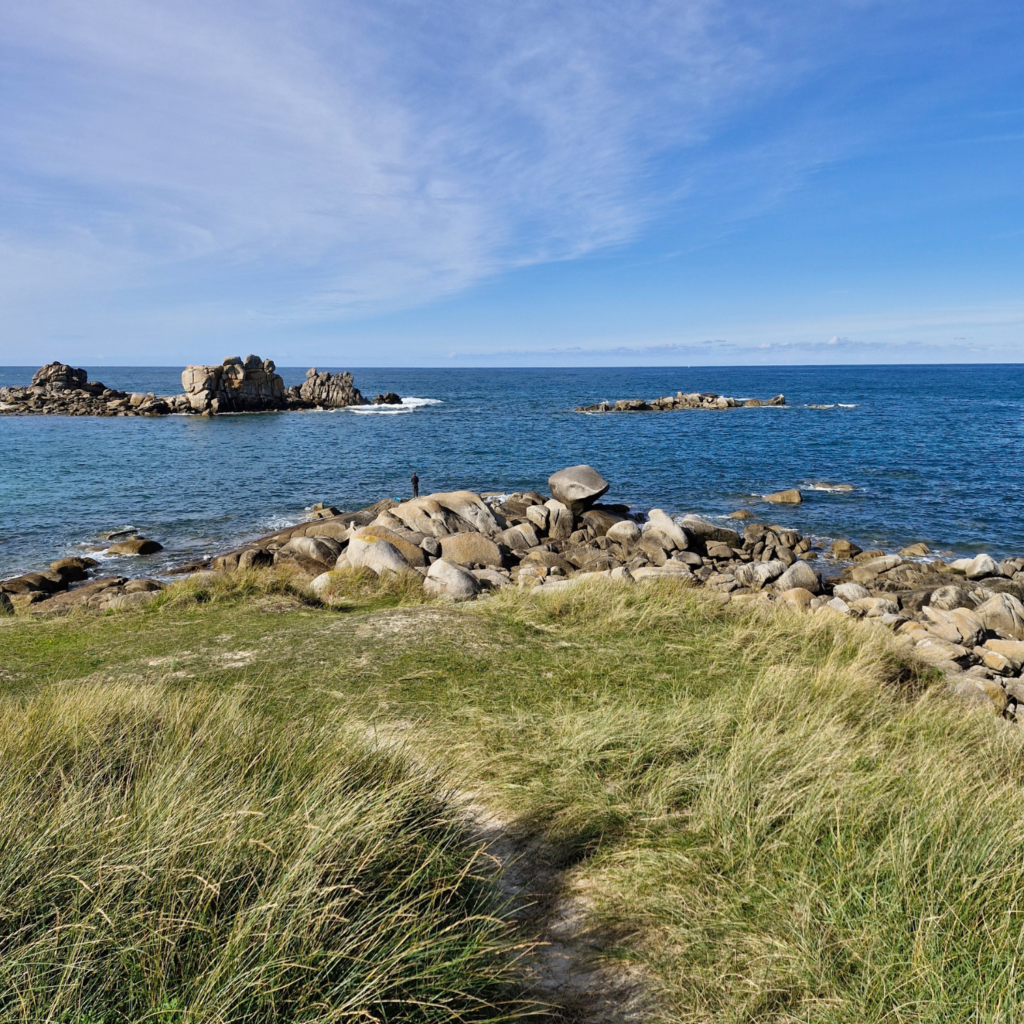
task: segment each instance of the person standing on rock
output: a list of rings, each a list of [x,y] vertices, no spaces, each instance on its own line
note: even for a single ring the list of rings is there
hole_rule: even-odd
[[[413,498],[418,498],[419,494],[419,477],[414,469],[411,479],[412,492]]]

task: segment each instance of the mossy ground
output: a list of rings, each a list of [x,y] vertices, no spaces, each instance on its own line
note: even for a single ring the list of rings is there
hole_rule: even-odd
[[[460,953],[439,945],[438,963],[451,964],[417,989],[397,959],[389,1003],[362,987],[365,1004],[356,1020],[511,1019],[524,1011],[514,1001],[516,965],[501,946],[515,941],[477,887],[459,890],[460,873],[480,879],[469,838],[453,839],[459,818],[453,793],[470,791],[522,835],[540,837],[563,866],[566,887],[585,896],[607,957],[633,966],[649,980],[652,1019],[679,1021],[1012,1021],[1024,1015],[1024,995],[1018,975],[1024,869],[1024,760],[1018,728],[980,712],[966,712],[882,630],[832,617],[732,609],[668,581],[629,588],[597,584],[540,597],[516,590],[465,607],[426,602],[397,586],[383,592],[355,578],[341,608],[320,608],[286,582],[255,574],[222,584],[181,587],[143,612],[0,620],[0,670],[8,723],[55,706],[72,722],[76,703],[100,707],[82,720],[126,701],[149,726],[131,740],[132,758],[141,758],[164,705],[207,722],[218,706],[247,723],[234,750],[231,729],[216,733],[227,764],[249,758],[252,731],[265,733],[270,765],[287,765],[297,736],[344,737],[345,757],[360,765],[383,755],[391,766],[379,779],[360,768],[359,799],[388,805],[394,772],[414,781],[445,823],[442,833],[400,837],[412,850],[438,843],[450,856],[438,870],[439,890],[459,894],[437,911],[437,934],[455,926]],[[326,976],[275,1010],[279,1019],[330,1019],[334,983]],[[25,723],[5,732],[6,790],[25,793],[31,758],[13,756]],[[14,820],[28,811],[8,796],[0,885],[11,883]],[[216,1019],[269,1019],[268,1001],[251,994]],[[392,863],[380,906],[395,909],[409,890]],[[98,831],[91,857],[118,858],[127,837]],[[211,1019],[184,979],[175,998],[189,1020]],[[199,802],[209,782],[201,763],[181,784]],[[18,1018],[11,972],[2,976],[5,1014]],[[189,747],[177,731],[156,746],[182,755]],[[341,788],[332,812],[342,821],[354,791]],[[285,771],[293,789],[322,768]],[[310,942],[345,944],[337,933],[311,933]],[[266,828],[292,836],[287,814]],[[131,989],[137,1018],[147,998]],[[438,986],[466,995],[443,1001]],[[215,957],[213,936],[201,957]]]

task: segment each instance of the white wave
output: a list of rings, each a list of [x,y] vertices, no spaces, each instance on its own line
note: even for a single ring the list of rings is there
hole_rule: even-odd
[[[374,414],[392,415],[410,413],[421,407],[442,404],[443,400],[430,398],[407,397],[402,400],[401,405],[385,405],[355,406],[349,407],[347,411],[361,415]]]
[[[856,489],[852,485],[844,484],[836,484],[817,482],[811,482],[800,485],[806,490],[845,493],[850,493]]]
[[[847,404],[839,403],[839,408],[858,408],[860,404]]]

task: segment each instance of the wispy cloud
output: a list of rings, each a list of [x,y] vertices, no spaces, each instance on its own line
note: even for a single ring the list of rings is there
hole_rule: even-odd
[[[621,243],[715,168],[698,155],[708,136],[753,98],[790,85],[812,66],[813,4],[781,4],[773,13],[747,12],[723,0],[476,3],[448,0],[428,5],[392,0],[369,4],[340,0],[37,0],[0,11],[0,84],[6,101],[0,131],[0,301],[10,309],[46,296],[140,291],[148,309],[187,307],[225,318],[330,317],[342,310],[415,302],[455,291],[506,268],[575,257]],[[692,173],[656,181],[651,169],[660,156],[693,150]],[[779,171],[766,187],[779,188],[822,158],[819,152],[774,162]],[[829,16],[837,24],[847,6],[838,3]],[[734,152],[739,164],[757,155]]]

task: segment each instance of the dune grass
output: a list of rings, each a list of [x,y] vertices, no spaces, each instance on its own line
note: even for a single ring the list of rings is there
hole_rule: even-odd
[[[0,681],[9,693],[0,740],[8,799],[49,808],[33,795],[67,775],[77,792],[100,792],[116,813],[61,833],[52,809],[24,810],[33,834],[52,836],[38,867],[12,837],[0,851],[0,878],[18,877],[42,907],[55,885],[61,922],[100,927],[80,883],[51,881],[70,862],[91,886],[99,864],[130,862],[123,851],[144,850],[153,826],[176,857],[225,857],[195,872],[206,878],[238,853],[191,852],[186,790],[211,807],[204,832],[235,836],[216,814],[258,803],[256,773],[225,776],[264,749],[290,768],[273,771],[281,809],[229,826],[303,864],[311,860],[296,818],[309,793],[326,820],[352,822],[349,805],[372,805],[373,835],[395,834],[394,853],[370,842],[359,865],[392,881],[379,895],[359,883],[342,916],[383,915],[406,898],[427,900],[418,925],[458,936],[419,990],[395,976],[393,1004],[368,998],[365,978],[335,997],[331,950],[367,940],[362,928],[327,937],[315,900],[291,918],[274,910],[259,932],[264,949],[298,941],[329,981],[283,982],[286,992],[322,993],[269,999],[279,1020],[329,1019],[336,1006],[363,1020],[449,1020],[461,1013],[512,1019],[502,933],[484,876],[436,777],[492,807],[521,835],[541,837],[564,870],[564,886],[586,898],[605,957],[644,971],[652,994],[648,1019],[678,1021],[1013,1021],[1024,1017],[1024,991],[1018,978],[1024,862],[1024,762],[1019,727],[962,707],[882,629],[837,618],[721,607],[709,596],[666,581],[627,588],[596,584],[541,597],[515,590],[471,606],[414,603],[356,580],[342,609],[319,608],[260,579],[225,586],[210,600],[173,592],[147,611],[50,621],[21,618],[0,621]],[[221,973],[176,966],[179,989],[235,1008],[211,1019],[259,1020],[266,1013],[264,974],[236,970],[259,927],[248,919],[237,947],[214,928],[204,948]],[[95,744],[93,717],[119,704],[133,709],[121,734],[155,788],[143,799],[121,779],[116,798],[86,780],[116,774],[118,744]],[[140,1008],[170,1005],[156,965],[134,991]],[[0,986],[7,1008],[22,989],[4,955]],[[392,960],[367,946],[360,962],[367,973]],[[145,947],[146,910],[124,932]],[[157,826],[138,812],[151,801],[167,811]],[[312,894],[316,873],[308,863],[295,890]],[[420,862],[433,864],[430,886],[416,888]],[[188,906],[202,907],[209,891],[197,880]],[[34,747],[56,750],[53,761],[32,761]],[[425,895],[434,885],[448,895],[436,905]],[[345,839],[330,855],[345,865]],[[167,879],[182,862],[168,855]]]

